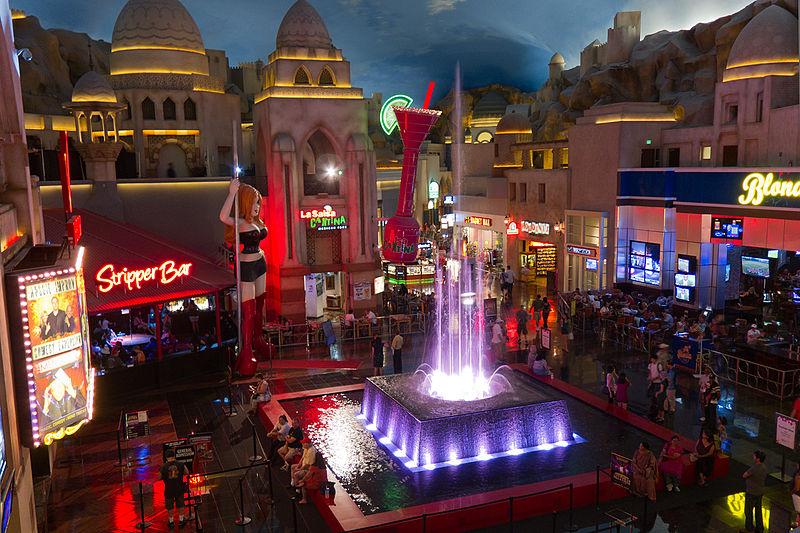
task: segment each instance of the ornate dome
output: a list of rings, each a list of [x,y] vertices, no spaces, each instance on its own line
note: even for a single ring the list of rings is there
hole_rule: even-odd
[[[798,72],[798,19],[785,9],[776,5],[771,5],[754,17],[750,21],[739,34],[731,49],[723,76],[723,81],[730,81],[774,75],[781,76],[790,76]]]
[[[325,24],[318,12],[305,0],[299,0],[288,10],[281,23],[276,38],[276,48],[294,47],[305,48],[333,48],[332,42]]]
[[[520,114],[511,112],[513,113],[505,115],[498,123],[496,129],[496,134],[517,134],[532,133],[532,128],[530,122]]]
[[[104,76],[94,71],[89,71],[79,78],[74,87],[72,94],[72,103],[85,102],[117,103],[117,99],[114,91],[110,86]]]
[[[129,0],[120,13],[116,21],[112,38],[111,75],[135,73],[157,73],[208,74],[208,65],[202,38],[195,21],[179,0]]]
[[[556,52],[551,58],[549,64],[552,65],[558,64],[563,65],[565,64],[565,61],[563,57],[560,53]]]

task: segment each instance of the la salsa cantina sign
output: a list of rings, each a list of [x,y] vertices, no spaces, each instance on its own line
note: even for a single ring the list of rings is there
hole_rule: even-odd
[[[171,283],[181,278],[189,276],[192,263],[177,264],[174,260],[168,260],[160,265],[141,269],[129,270],[126,266],[119,270],[112,264],[107,264],[96,273],[95,279],[99,283],[98,290],[103,293],[107,293],[116,287],[124,285],[128,291],[138,290],[142,288],[142,283],[149,282],[155,282],[166,285]]]
[[[800,197],[800,181],[782,180],[775,180],[774,173],[751,173],[746,176],[742,182],[742,189],[745,193],[737,197],[739,205],[761,205],[765,198],[772,197],[778,197],[795,198]]]
[[[316,209],[310,210],[300,210],[300,218],[309,221],[309,228],[319,231],[329,230],[344,229],[348,228],[345,215],[339,215],[330,205],[326,205],[320,210]]]

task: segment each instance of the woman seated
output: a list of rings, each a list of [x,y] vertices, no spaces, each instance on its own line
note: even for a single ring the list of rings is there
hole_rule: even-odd
[[[546,362],[546,350],[537,350],[535,346],[530,349],[528,361],[529,367],[535,375],[542,376],[549,376],[552,378],[553,376]]]
[[[298,502],[302,504],[308,503],[309,495],[308,490],[318,490],[323,483],[327,483],[327,471],[324,460],[320,453],[316,453],[315,461],[306,471],[305,475],[298,481],[296,485],[301,488],[302,499]]]

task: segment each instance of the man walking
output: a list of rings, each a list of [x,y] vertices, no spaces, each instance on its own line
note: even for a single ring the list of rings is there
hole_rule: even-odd
[[[764,528],[762,510],[762,499],[764,491],[766,476],[766,470],[764,465],[765,453],[757,449],[753,454],[754,463],[743,475],[746,484],[745,499],[745,518],[746,522],[744,531],[748,533],[764,533]],[[753,527],[753,517],[755,513],[755,530]]]
[[[182,463],[175,461],[175,452],[172,448],[165,451],[166,462],[159,468],[158,479],[164,481],[164,491],[165,507],[168,513],[168,518],[167,523],[171,529],[174,525],[174,519],[173,510],[177,506],[179,517],[179,526],[184,526],[185,520],[183,512],[184,506],[184,476],[189,474],[187,467]]]
[[[401,336],[399,330],[392,341],[391,345],[393,353],[393,359],[394,373],[398,374],[402,373],[402,349],[404,342],[404,338]]]
[[[515,281],[515,277],[514,273],[511,269],[511,265],[507,265],[507,270],[501,274],[501,287],[504,287],[505,297],[509,300],[511,300],[512,296],[513,285]]]
[[[539,321],[541,320],[544,303],[541,297],[541,295],[537,295],[535,300],[533,302],[531,308],[535,331],[538,331],[539,327]]]
[[[668,360],[666,364],[667,370],[667,378],[666,399],[664,407],[664,411],[674,415],[676,408],[676,372],[672,361]]]

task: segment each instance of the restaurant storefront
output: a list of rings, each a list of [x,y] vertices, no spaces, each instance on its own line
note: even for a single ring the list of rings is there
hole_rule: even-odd
[[[561,224],[531,220],[509,220],[506,230],[509,251],[513,249],[515,253],[509,253],[508,262],[522,283],[528,284],[529,293],[544,294],[549,294],[557,290],[557,286],[559,274],[559,262],[558,258],[563,241]]]
[[[604,286],[607,269],[608,213],[602,212],[566,210],[566,241],[564,254],[566,269],[565,282],[561,290],[572,291],[576,289],[585,290],[594,290]]]
[[[505,248],[506,240],[504,219],[498,216],[484,213],[458,212],[455,215],[455,241],[461,248],[462,256],[499,268],[505,268]]]
[[[747,318],[761,318],[766,310],[773,316],[794,320],[794,304],[800,303],[800,280],[796,276],[800,262],[800,176],[795,169],[687,169],[624,170],[619,173],[616,281],[639,287],[653,287],[672,295],[678,303],[690,308],[708,308]]]
[[[85,247],[84,264],[91,362],[101,379],[98,384],[114,382],[118,385],[158,386],[174,379],[222,369],[228,362],[227,345],[235,345],[236,332],[233,295],[235,280],[231,269],[217,264],[209,258],[129,224],[122,224],[87,211],[79,210],[83,231],[80,244]],[[43,213],[46,236],[51,241],[60,241],[64,234],[63,210],[46,208]]]

